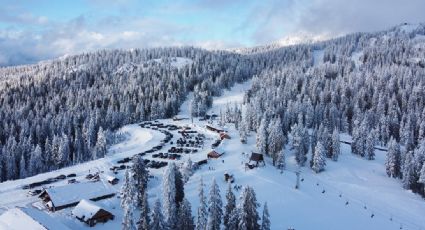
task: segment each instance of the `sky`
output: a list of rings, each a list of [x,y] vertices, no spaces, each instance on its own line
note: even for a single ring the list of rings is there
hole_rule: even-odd
[[[405,22],[414,23],[425,22],[425,0],[252,0],[129,0],[0,0],[0,66],[34,63],[43,60],[102,49],[123,49],[170,46],[193,46],[211,49],[220,49],[249,47],[279,42],[289,43],[307,38],[317,40],[339,36],[352,32],[365,32],[383,30]]]

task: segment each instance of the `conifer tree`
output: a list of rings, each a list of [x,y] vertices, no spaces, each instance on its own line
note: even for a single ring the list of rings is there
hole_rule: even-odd
[[[267,202],[264,203],[262,218],[261,230],[270,230],[271,228],[270,218],[268,209],[267,204]]]
[[[326,165],[325,151],[323,146],[321,142],[319,141],[316,146],[315,149],[312,168],[314,172],[318,173],[324,170]]]
[[[208,206],[208,210],[207,229],[210,230],[220,230],[221,221],[223,213],[222,208],[222,202],[219,188],[215,180],[215,178],[213,178],[212,184],[209,193]]]
[[[193,230],[196,228],[195,227],[191,210],[191,206],[189,202],[185,197],[179,206],[178,214],[178,218],[179,217],[177,226],[179,230]]]
[[[150,229],[160,230],[164,230],[168,229],[166,225],[164,217],[162,213],[160,200],[158,198],[155,202],[153,210],[151,216],[151,220]]]
[[[226,193],[226,204],[224,210],[224,214],[223,218],[224,228],[228,230],[232,229],[229,223],[230,221],[232,212],[236,209],[236,198],[232,190],[231,183],[228,183],[228,187]]]
[[[204,186],[202,178],[201,179],[199,189],[199,204],[197,212],[196,226],[196,230],[205,230],[207,225],[208,212],[207,209],[207,202],[204,193]]]

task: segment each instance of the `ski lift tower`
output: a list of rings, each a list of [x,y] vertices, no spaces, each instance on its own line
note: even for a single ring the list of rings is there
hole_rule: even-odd
[[[296,184],[295,189],[299,189],[300,185],[300,176],[301,170],[300,172],[300,168],[298,165],[298,168],[296,172],[295,173],[297,178],[296,179]]]

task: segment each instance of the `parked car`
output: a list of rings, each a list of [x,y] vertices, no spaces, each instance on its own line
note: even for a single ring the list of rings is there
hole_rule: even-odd
[[[28,191],[28,195],[33,196],[40,194],[42,191],[41,189],[34,189],[36,190],[32,190]]]

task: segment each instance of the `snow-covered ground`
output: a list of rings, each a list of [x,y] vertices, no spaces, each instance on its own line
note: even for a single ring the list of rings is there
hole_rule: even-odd
[[[271,217],[272,229],[323,229],[327,230],[387,229],[425,229],[425,201],[417,195],[402,189],[399,181],[387,177],[384,169],[385,152],[376,150],[376,160],[370,161],[351,155],[349,145],[341,144],[342,154],[338,162],[327,161],[326,171],[316,175],[309,167],[301,168],[301,176],[300,189],[295,189],[296,177],[294,172],[298,169],[291,151],[287,149],[287,169],[282,174],[271,165],[270,159],[266,159],[266,166],[250,170],[245,170],[244,163],[248,161],[249,153],[255,150],[255,133],[250,134],[247,145],[240,143],[238,133],[231,123],[222,128],[227,130],[231,138],[222,142],[221,148],[226,152],[220,159],[210,160],[193,175],[185,186],[185,194],[191,203],[194,216],[199,202],[197,197],[199,182],[202,177],[207,191],[214,177],[220,186],[223,202],[227,185],[224,179],[225,171],[235,176],[235,185],[250,185],[255,189],[261,212],[263,203],[267,201]],[[131,134],[127,140],[111,147],[106,158],[93,161],[20,180],[5,182],[0,184],[0,207],[11,208],[17,205],[30,206],[39,199],[25,195],[27,191],[19,188],[24,184],[62,174],[77,173],[77,179],[82,180],[89,170],[110,173],[109,169],[117,160],[146,150],[158,144],[164,137],[163,133],[150,129],[144,129],[137,125],[125,126],[122,131]],[[204,146],[198,153],[182,154],[182,159],[176,164],[178,165],[189,157],[194,161],[205,159],[211,144],[217,138],[217,134],[205,129],[205,121],[185,119],[178,121],[167,119],[158,122],[190,127],[206,136]],[[213,106],[209,112],[219,113],[227,104],[241,103],[245,90],[249,89],[251,81],[242,84],[238,84],[218,98],[214,98]],[[115,214],[115,219],[104,224],[98,224],[93,229],[120,229],[122,217],[121,209],[119,205],[119,196],[97,202],[96,204]],[[46,212],[72,229],[84,229],[89,227],[71,216],[72,207],[54,213]],[[157,198],[161,198],[161,187],[162,169],[150,169],[154,178],[149,181],[148,190],[150,205]],[[188,118],[188,102],[184,102],[178,116]],[[179,136],[178,131],[172,131],[174,143]],[[122,179],[123,174],[121,170],[116,177]],[[122,183],[113,186],[118,191]],[[67,183],[64,181],[52,185],[56,186]],[[153,159],[151,154],[147,154],[146,159]],[[343,135],[342,139],[349,140],[349,136]],[[163,147],[167,149],[172,145],[169,143]]]

